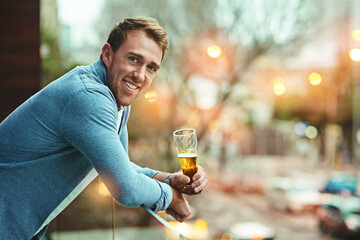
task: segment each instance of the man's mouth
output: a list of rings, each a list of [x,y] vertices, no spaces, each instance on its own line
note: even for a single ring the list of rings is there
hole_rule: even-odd
[[[132,90],[136,90],[138,87],[131,83],[125,80],[124,81],[124,82],[128,88],[130,88]]]

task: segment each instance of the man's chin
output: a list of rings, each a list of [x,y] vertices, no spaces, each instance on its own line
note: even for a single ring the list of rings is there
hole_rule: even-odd
[[[133,103],[135,99],[128,99],[130,100],[126,100],[118,101],[118,106],[123,106],[121,107],[129,106]]]

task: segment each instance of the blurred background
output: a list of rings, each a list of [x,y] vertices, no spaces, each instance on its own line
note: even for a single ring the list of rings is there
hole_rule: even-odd
[[[172,131],[184,127],[195,128],[198,135],[199,149],[198,162],[206,170],[209,181],[206,191],[197,196],[187,197],[194,211],[193,219],[179,225],[164,213],[158,213],[190,239],[291,239],[295,240],[312,239],[326,240],[352,238],[359,239],[360,225],[360,205],[358,186],[360,149],[360,0],[223,0],[14,0],[1,4],[0,17],[3,23],[0,27],[0,121],[34,93],[77,65],[87,65],[97,61],[111,28],[124,17],[147,16],[156,18],[168,32],[171,46],[149,91],[134,102],[128,126],[130,142],[129,148],[130,158],[139,165],[170,172],[179,171],[180,167],[173,145]],[[74,202],[51,223],[44,239],[66,240],[85,239],[112,239],[112,199],[99,179],[95,179]],[[127,209],[117,205],[115,217],[115,239],[177,239],[142,209]]]

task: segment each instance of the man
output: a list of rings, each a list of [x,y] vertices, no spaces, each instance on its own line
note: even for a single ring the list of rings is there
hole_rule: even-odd
[[[168,46],[167,34],[158,24],[156,20],[149,18],[129,18],[115,26],[109,35],[108,41],[102,48],[101,59],[89,66],[77,67],[49,85],[26,101],[3,121],[0,126],[0,231],[3,239],[39,239],[44,233],[48,224],[98,175],[106,185],[116,201],[127,207],[135,207],[146,206],[156,211],[165,210],[179,221],[184,221],[191,213],[188,203],[178,189],[191,180],[181,173],[171,174],[141,167],[131,162],[128,156],[128,136],[126,126],[130,110],[130,104],[142,93],[148,89],[158,70]],[[206,176],[201,166],[193,179],[196,193],[202,191],[207,183]]]

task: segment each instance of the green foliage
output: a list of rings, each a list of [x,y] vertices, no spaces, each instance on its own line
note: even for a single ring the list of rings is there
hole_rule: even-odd
[[[41,83],[42,87],[46,86],[49,83],[60,76],[65,72],[65,69],[60,50],[58,36],[51,31],[47,29],[41,29],[41,61],[42,75],[42,79]]]
[[[46,85],[60,77],[73,68],[79,65],[83,64],[70,61],[66,54],[62,51],[60,47],[59,38],[58,34],[51,30],[43,27],[41,30],[41,68],[42,72],[41,83],[41,87],[45,87]]]

